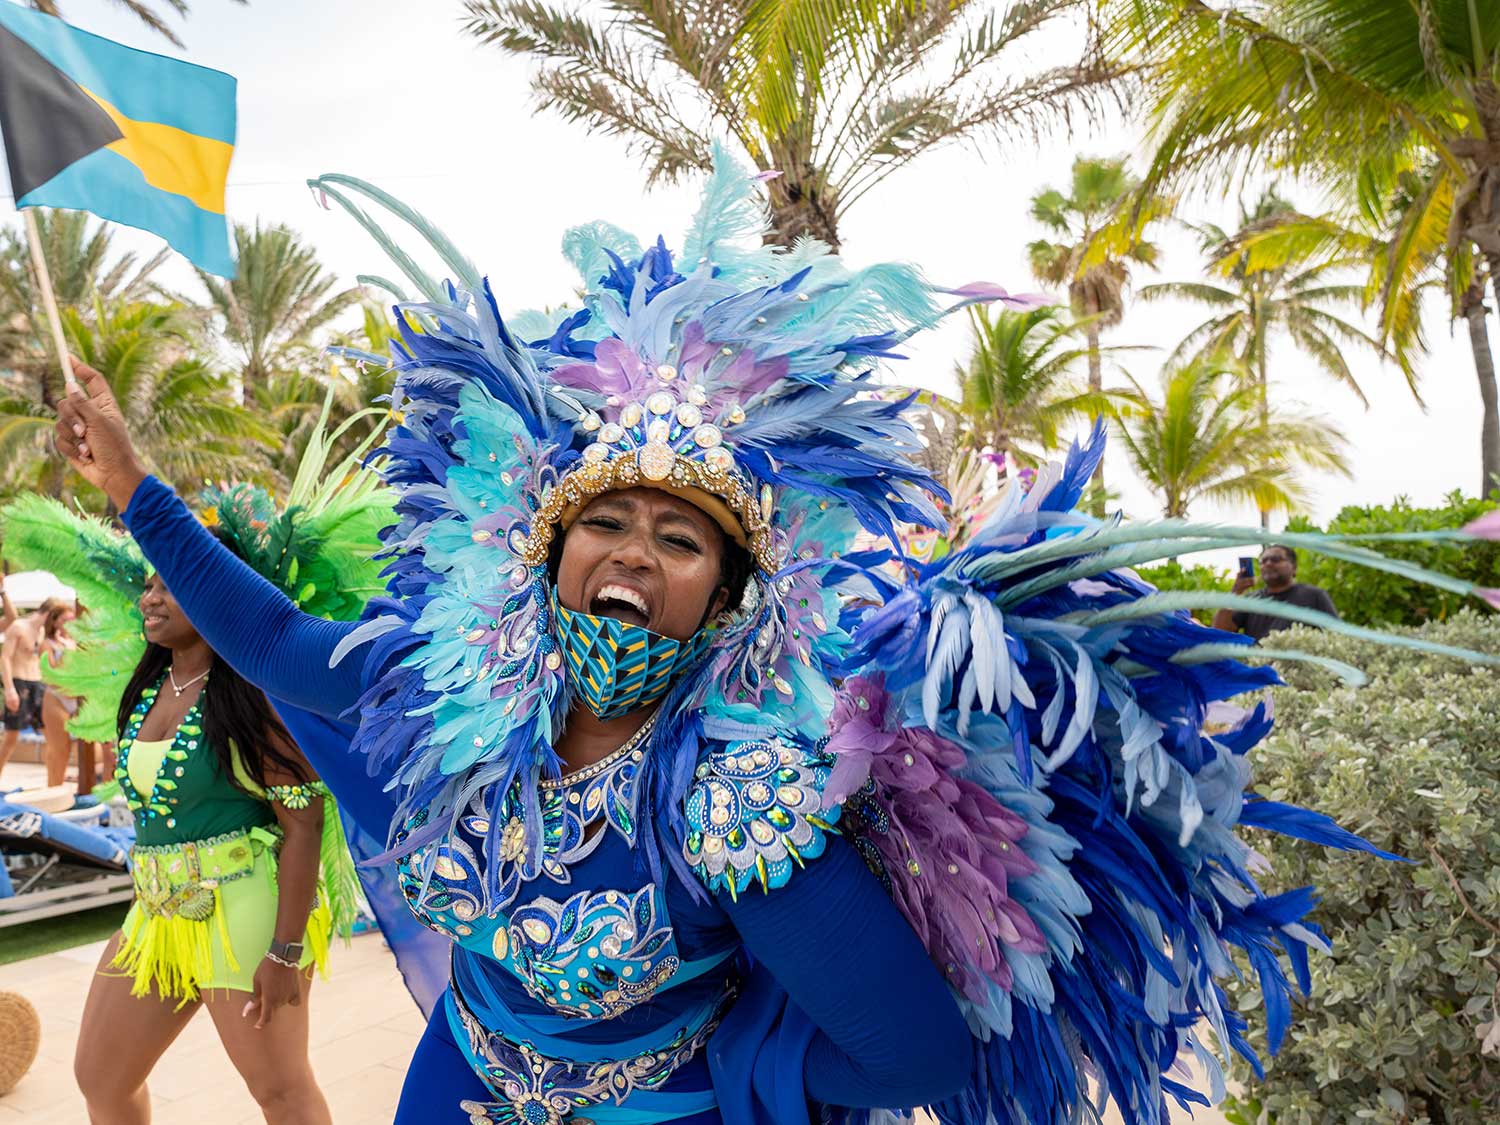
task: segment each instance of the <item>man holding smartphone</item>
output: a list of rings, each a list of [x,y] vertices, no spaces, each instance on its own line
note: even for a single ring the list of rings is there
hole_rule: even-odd
[[[1296,582],[1297,556],[1294,548],[1273,543],[1264,547],[1259,560],[1261,586],[1257,590],[1254,560],[1244,559],[1232,589],[1237,595],[1253,591],[1252,596],[1269,599],[1338,616],[1334,603],[1326,591],[1317,586]],[[1288,628],[1295,623],[1285,618],[1255,612],[1221,609],[1214,615],[1213,626],[1222,630],[1242,633],[1259,641],[1272,632]]]

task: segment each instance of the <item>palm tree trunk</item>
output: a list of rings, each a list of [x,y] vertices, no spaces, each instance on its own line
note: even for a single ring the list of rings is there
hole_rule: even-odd
[[[765,243],[790,247],[799,237],[810,236],[823,241],[836,253],[840,250],[835,200],[826,196],[816,179],[798,180],[787,176],[770,181],[771,230],[766,233]]]
[[[1482,404],[1481,454],[1482,466],[1481,496],[1486,496],[1495,488],[1500,477],[1500,396],[1497,392],[1496,372],[1488,334],[1487,316],[1482,285],[1476,281],[1462,298],[1461,313],[1467,322]],[[1500,294],[1500,275],[1495,272],[1496,263],[1491,266],[1491,278]]]
[[[1089,319],[1086,334],[1088,357],[1088,382],[1090,394],[1098,398],[1102,393],[1102,361],[1100,335],[1097,318],[1100,310],[1094,297],[1091,293],[1086,300],[1086,314]],[[1094,495],[1090,508],[1091,514],[1098,519],[1106,516],[1105,467],[1102,456],[1091,480]]]
[[[1265,331],[1260,331],[1255,342],[1256,352],[1256,374],[1259,391],[1259,419],[1262,432],[1269,429],[1269,402],[1267,348]],[[1269,530],[1271,512],[1263,507],[1260,511],[1260,522],[1262,530]]]

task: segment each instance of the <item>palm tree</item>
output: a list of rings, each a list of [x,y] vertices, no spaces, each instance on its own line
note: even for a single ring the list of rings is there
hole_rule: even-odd
[[[838,249],[840,218],[871,188],[898,169],[938,146],[984,134],[997,138],[1032,137],[1093,103],[1121,71],[1101,60],[1081,0],[1026,0],[997,10],[980,0],[931,3],[908,0],[663,0],[605,5],[603,17],[571,12],[539,0],[465,0],[469,35],[539,63],[532,85],[541,106],[600,133],[624,137],[645,157],[652,183],[710,167],[714,137],[732,136],[761,171],[781,173],[769,185],[774,241],[785,244],[809,234]],[[1084,39],[1076,63],[1040,68],[1028,66],[1023,52],[1040,37],[1070,30]]]
[[[1195,357],[1180,366],[1166,366],[1160,376],[1160,393],[1155,397],[1132,378],[1133,394],[1116,408],[1124,449],[1137,475],[1159,495],[1167,518],[1186,518],[1192,505],[1204,500],[1222,503],[1255,503],[1261,511],[1286,510],[1306,502],[1307,493],[1298,471],[1300,467],[1348,474],[1344,434],[1328,421],[1273,409],[1264,425],[1260,423],[1261,399],[1240,361],[1227,353]]]
[[[170,255],[165,249],[142,263],[134,253],[113,253],[114,229],[83,212],[39,209],[35,212],[41,244],[59,306],[72,309],[83,322],[89,323],[99,300],[106,303],[138,301],[160,294],[153,275]],[[33,271],[27,237],[17,228],[0,229],[0,367],[17,374],[24,384],[11,387],[12,392],[30,394],[39,405],[53,406],[62,381],[49,328],[40,312],[42,305]]]
[[[270,457],[270,469],[280,481],[292,482],[315,433],[328,443],[330,459],[342,460],[390,421],[392,413],[387,403],[395,383],[395,371],[386,360],[398,333],[381,306],[364,300],[362,326],[354,331],[334,334],[321,366],[295,371],[254,388],[255,413],[278,433],[278,445]]]
[[[1269,416],[1270,359],[1273,337],[1282,332],[1318,365],[1325,374],[1353,392],[1368,407],[1368,402],[1344,356],[1342,345],[1354,345],[1384,357],[1386,350],[1363,330],[1336,315],[1330,308],[1360,303],[1365,287],[1329,279],[1355,263],[1346,258],[1326,258],[1312,262],[1284,261],[1274,268],[1252,260],[1247,240],[1282,226],[1300,223],[1305,218],[1272,191],[1266,191],[1252,209],[1242,209],[1240,230],[1231,234],[1210,223],[1194,224],[1211,273],[1227,283],[1197,282],[1160,283],[1143,287],[1138,295],[1142,300],[1183,299],[1210,306],[1214,314],[1186,334],[1168,362],[1229,350],[1241,360],[1258,389],[1262,422]],[[1412,373],[1410,361],[1402,365]]]
[[[140,19],[148,28],[164,37],[177,47],[185,45],[167,24],[164,16],[157,10],[163,6],[169,8],[175,15],[187,17],[190,7],[189,0],[164,0],[160,5],[141,0],[114,0],[115,4]],[[58,0],[24,0],[29,6],[48,15],[63,16],[62,5]],[[236,3],[246,4],[249,0],[235,0]]]
[[[1447,295],[1451,320],[1464,320],[1478,379],[1484,418],[1500,417],[1493,355],[1490,347],[1485,294],[1488,282],[1487,263],[1468,246],[1459,244],[1450,258],[1446,250],[1452,201],[1433,189],[1436,181],[1432,168],[1402,171],[1387,188],[1384,197],[1372,191],[1368,180],[1335,210],[1325,215],[1287,218],[1274,225],[1246,233],[1242,240],[1253,269],[1283,269],[1290,263],[1341,260],[1365,265],[1364,304],[1378,309],[1381,337],[1406,374],[1415,395],[1414,359],[1427,351],[1421,310],[1426,291],[1441,288]],[[1481,425],[1481,461],[1483,466],[1500,466],[1500,427]],[[1497,487],[1493,472],[1482,473],[1481,495]]]
[[[1058,241],[1035,240],[1027,248],[1033,274],[1044,284],[1066,286],[1075,317],[1084,322],[1088,346],[1088,390],[1097,397],[1103,393],[1100,332],[1121,322],[1132,265],[1155,266],[1158,248],[1146,238],[1146,227],[1160,218],[1164,207],[1130,208],[1138,182],[1126,171],[1123,160],[1080,158],[1074,162],[1069,194],[1049,187],[1033,197],[1031,213]],[[1094,499],[1091,506],[1096,516],[1104,515],[1104,467],[1102,458],[1093,479]]]
[[[88,319],[72,308],[63,310],[64,327],[72,353],[104,374],[118,400],[137,447],[148,467],[187,495],[220,478],[266,479],[268,450],[276,434],[239,403],[227,379],[211,369],[201,357],[200,321],[193,311],[174,305],[146,302],[105,303],[98,299]],[[52,418],[34,399],[0,389],[0,487],[42,489],[59,496],[82,487],[77,479],[69,480],[64,461],[48,455]]]
[[[258,221],[254,228],[235,225],[238,277],[227,281],[199,271],[199,277],[222,324],[224,338],[239,355],[239,375],[244,403],[251,404],[259,391],[276,378],[317,366],[320,337],[338,316],[361,298],[359,289],[336,289],[337,278],[324,270],[314,250],[287,226],[279,225],[263,228]]]
[[[1087,392],[1079,375],[1091,352],[1082,342],[1089,325],[1064,316],[1057,306],[1024,311],[974,309],[970,311],[973,350],[968,362],[955,370],[959,388],[957,408],[973,447],[988,448],[1018,464],[1038,464],[1057,448],[1065,425],[1102,410],[1107,399]]]
[[[1360,205],[1383,208],[1413,179],[1416,187],[1400,207],[1382,270],[1388,285],[1400,287],[1436,259],[1455,308],[1473,326],[1480,318],[1473,296],[1482,260],[1495,295],[1500,299],[1500,5],[1479,0],[1247,0],[1211,6],[1199,0],[1110,0],[1117,10],[1109,35],[1112,52],[1148,68],[1149,113],[1158,150],[1145,177],[1147,190],[1192,181],[1222,191],[1226,180],[1271,168],[1307,174],[1347,196],[1357,189]],[[1488,343],[1471,330],[1484,413],[1482,444],[1485,492],[1500,474],[1500,405]]]

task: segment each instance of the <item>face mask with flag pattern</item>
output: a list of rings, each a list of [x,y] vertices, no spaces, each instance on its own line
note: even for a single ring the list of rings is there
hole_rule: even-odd
[[[563,658],[570,675],[570,683],[578,698],[600,719],[612,719],[661,700],[679,675],[698,661],[711,645],[718,628],[711,624],[703,626],[684,642],[664,636],[642,626],[608,617],[570,610],[554,596],[553,606]]]

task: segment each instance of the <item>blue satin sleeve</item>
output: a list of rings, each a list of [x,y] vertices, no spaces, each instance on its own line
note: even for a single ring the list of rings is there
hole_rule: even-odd
[[[907,921],[844,838],[830,835],[824,855],[796,873],[787,885],[766,894],[755,888],[732,901],[725,894],[720,901],[754,959],[788,997],[775,1032],[780,1064],[786,1063],[788,1044],[803,1055],[802,1091],[787,1091],[784,1064],[779,1075],[757,1073],[754,1084],[760,1088],[772,1081],[780,1088],[763,1100],[794,1104],[799,1096],[830,1106],[908,1108],[940,1100],[958,1092],[968,1080],[972,1054],[969,1030],[947,986]],[[754,1064],[755,1071],[767,1071],[764,1057]]]
[[[356,703],[365,688],[365,662],[356,651],[332,668],[329,662],[336,647],[358,623],[325,620],[303,613],[283,594],[218,542],[201,524],[168,486],[148,476],[134,493],[121,518],[195,628],[216,652],[243,676],[273,698],[328,718],[336,718]]]

